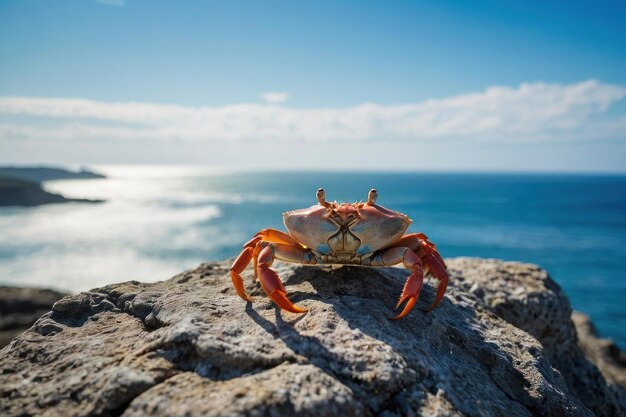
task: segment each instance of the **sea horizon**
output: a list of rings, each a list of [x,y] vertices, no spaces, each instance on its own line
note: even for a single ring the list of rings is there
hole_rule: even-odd
[[[626,170],[596,170],[557,169],[553,170],[540,169],[536,170],[532,169],[524,170],[469,168],[454,169],[450,168],[432,169],[424,169],[414,168],[408,169],[348,167],[344,168],[323,168],[306,167],[302,168],[294,167],[278,168],[263,166],[254,167],[230,166],[220,166],[205,164],[166,163],[72,163],[24,162],[17,163],[7,162],[0,162],[0,167],[15,167],[19,168],[32,167],[59,168],[74,171],[86,170],[98,173],[98,169],[119,168],[164,169],[201,170],[211,173],[240,174],[297,172],[302,173],[346,173],[365,174],[369,173],[384,174],[475,174],[486,175],[490,174],[497,175],[563,175],[586,176],[615,176],[622,177],[626,176]]]

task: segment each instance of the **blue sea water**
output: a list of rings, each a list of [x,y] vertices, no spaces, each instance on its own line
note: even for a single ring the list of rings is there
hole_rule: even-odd
[[[346,201],[366,200],[369,188],[378,188],[380,205],[407,213],[414,221],[409,231],[426,233],[436,244],[444,257],[477,256],[536,263],[544,267],[566,292],[574,308],[590,315],[602,336],[611,337],[622,347],[626,347],[626,176],[544,174],[414,173],[280,172],[233,173],[223,174],[202,168],[162,167],[99,167],[109,178],[102,180],[52,181],[45,184],[47,189],[75,197],[106,198],[103,204],[60,204],[29,208],[0,208],[0,283],[47,286],[76,291],[128,279],[151,281],[163,279],[200,262],[236,256],[242,244],[261,228],[272,227],[283,229],[281,212],[314,205],[316,188],[325,187],[329,200]]]

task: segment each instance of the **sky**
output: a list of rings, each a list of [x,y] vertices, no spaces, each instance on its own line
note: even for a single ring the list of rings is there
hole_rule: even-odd
[[[312,2],[274,1],[240,2],[133,0],[5,0],[0,3],[0,164],[180,164],[249,169],[278,169],[626,172],[626,13],[626,3],[617,1],[443,1],[421,2],[322,1]]]

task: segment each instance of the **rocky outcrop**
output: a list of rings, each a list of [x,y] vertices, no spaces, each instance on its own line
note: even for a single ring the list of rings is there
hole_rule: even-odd
[[[44,314],[51,310],[52,305],[67,294],[48,289],[10,287],[4,286],[0,286],[0,348],[4,347],[15,337],[29,328]]]
[[[105,176],[87,170],[83,168],[79,171],[68,170],[63,168],[34,166],[35,167],[29,167],[0,166],[0,207],[5,206],[19,206],[28,207],[54,203],[73,202],[99,203],[104,200],[96,200],[67,198],[59,194],[52,193],[45,190],[41,184],[44,181],[66,179],[96,179],[105,178]]]
[[[572,319],[576,327],[578,338],[578,344],[587,357],[600,369],[607,381],[620,386],[626,388],[626,353],[620,350],[616,344],[610,339],[604,339],[598,338],[595,328],[588,315],[578,312],[574,312]]]
[[[51,193],[43,189],[40,184],[19,179],[0,176],[0,207],[7,206],[14,206],[31,207],[46,204],[72,202],[98,203],[104,200],[99,200],[79,199],[67,198],[59,194]]]
[[[596,366],[586,359],[578,345],[569,304],[559,287],[541,269],[531,264],[463,258],[449,260],[451,283],[442,304],[429,314],[419,310],[433,300],[433,288],[426,284],[421,302],[409,316],[399,321],[388,320],[408,272],[402,269],[345,267],[333,269],[276,263],[275,268],[285,281],[292,300],[309,309],[308,314],[296,315],[279,311],[271,304],[246,270],[247,289],[257,302],[248,305],[235,295],[228,273],[228,263],[207,263],[164,282],[148,284],[127,282],[60,299],[35,325],[0,352],[0,415],[95,416],[220,416],[225,415],[380,416],[624,416],[618,386],[608,384]]]
[[[92,179],[105,178],[105,176],[97,173],[92,172],[84,168],[79,171],[70,170],[58,167],[32,166],[0,166],[0,176],[24,180],[25,181],[37,183],[50,180],[69,179]]]

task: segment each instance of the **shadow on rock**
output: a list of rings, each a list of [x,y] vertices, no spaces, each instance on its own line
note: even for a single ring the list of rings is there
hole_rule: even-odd
[[[295,267],[285,283],[293,301],[307,307],[312,303],[310,311],[295,322],[285,322],[282,317],[294,315],[277,311],[275,324],[254,314],[249,305],[248,313],[258,324],[284,341],[287,346],[347,385],[376,413],[384,411],[405,415],[411,411],[430,408],[435,403],[470,414],[477,410],[492,415],[550,414],[559,412],[566,406],[579,411],[578,415],[588,415],[584,407],[574,398],[569,399],[558,386],[562,381],[553,372],[540,344],[532,337],[502,320],[485,307],[481,300],[450,285],[447,296],[434,311],[426,313],[419,308],[427,308],[434,297],[434,289],[427,284],[423,288],[420,301],[406,318],[396,321],[388,320],[409,272],[396,268],[344,267],[336,269],[309,267]]]

